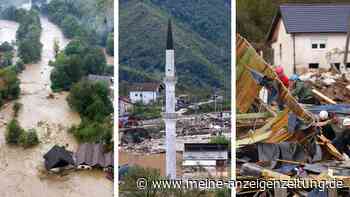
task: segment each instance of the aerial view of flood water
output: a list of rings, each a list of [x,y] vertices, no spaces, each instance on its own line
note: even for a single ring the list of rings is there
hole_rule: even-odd
[[[43,195],[53,197],[101,197],[113,196],[113,179],[107,173],[113,166],[107,166],[106,162],[100,162],[98,166],[91,166],[83,161],[78,164],[71,163],[69,169],[61,163],[70,159],[64,158],[59,161],[46,161],[43,156],[56,145],[63,147],[68,151],[75,153],[82,143],[94,144],[109,144],[105,141],[101,141],[101,136],[88,136],[83,133],[85,127],[83,119],[94,121],[101,120],[94,117],[85,117],[84,113],[78,110],[73,101],[77,100],[72,88],[81,84],[86,83],[92,86],[100,82],[85,80],[91,75],[104,77],[112,75],[107,68],[97,72],[92,68],[86,71],[82,67],[78,76],[73,74],[69,75],[76,71],[66,71],[64,81],[72,81],[69,85],[62,86],[57,73],[65,72],[58,68],[63,62],[71,67],[78,65],[70,65],[65,49],[69,42],[77,39],[74,34],[68,33],[68,29],[53,17],[54,13],[51,8],[57,5],[64,6],[65,1],[53,0],[48,4],[44,1],[40,1],[35,11],[30,4],[31,9],[20,9],[18,5],[6,9],[1,7],[0,34],[0,76],[1,86],[0,137],[0,184],[1,197],[34,197]],[[99,67],[106,67],[111,66],[113,55],[109,52],[105,42],[92,47],[100,49],[98,54],[102,54],[101,63],[97,61]],[[35,21],[35,16],[39,19],[41,26],[41,32],[36,39],[36,33],[35,24],[25,24]],[[34,53],[26,53],[26,49],[36,51],[41,42],[40,58],[36,58]],[[57,162],[54,168],[60,172],[53,172],[47,168],[46,163]],[[14,20],[6,16],[11,10],[16,16]],[[79,170],[79,164],[86,166],[91,170]],[[113,110],[109,109],[108,113],[102,114],[108,119]],[[22,31],[28,25],[30,30],[20,32],[23,24]],[[106,4],[114,1],[102,1]],[[111,128],[102,127],[111,132]],[[19,68],[22,62],[24,68]],[[90,43],[84,46],[90,47]],[[71,79],[73,75],[77,78]],[[28,18],[33,16],[33,20]],[[20,37],[24,33],[24,38]],[[109,100],[104,102],[113,102]]]

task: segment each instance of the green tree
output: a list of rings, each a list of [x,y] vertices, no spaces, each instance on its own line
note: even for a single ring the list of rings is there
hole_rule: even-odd
[[[90,47],[88,54],[87,53],[84,59],[84,69],[86,73],[93,74],[102,74],[104,71],[106,67],[106,58],[102,50],[103,49],[101,49],[97,47],[92,47],[91,49]]]
[[[16,71],[17,73],[22,72],[25,68],[25,66],[23,60],[19,58],[17,61],[15,67],[16,65]]]
[[[108,35],[106,43],[106,48],[107,54],[112,55],[110,56],[114,56],[114,33],[112,32],[111,31]]]
[[[39,139],[37,133],[38,132],[34,129],[31,129],[26,132],[26,137],[25,137],[26,139],[24,144],[23,145],[25,148],[34,146],[38,144],[39,144]]]
[[[61,24],[61,26],[63,30],[64,35],[68,38],[72,38],[78,34],[81,30],[81,28],[78,21],[74,16],[70,15],[66,15],[63,20]]]
[[[20,126],[17,120],[14,119],[8,124],[5,137],[8,144],[14,144],[12,145],[19,144],[20,141],[20,137],[24,131]]]
[[[0,94],[1,100],[12,100],[17,99],[20,93],[20,90],[19,81],[17,77],[17,75],[14,69],[7,67],[8,68],[0,69]]]
[[[91,120],[100,121],[105,118],[112,113],[113,109],[112,103],[109,97],[109,89],[108,85],[102,82],[92,82],[84,80],[76,84],[71,88],[69,96],[68,95],[67,100],[72,109],[76,111],[81,115]]]
[[[15,50],[14,49],[14,47],[8,42],[7,41],[3,42],[0,46],[0,52],[7,52]]]
[[[53,64],[55,68],[53,70],[50,77],[52,82],[51,87],[54,91],[61,90],[69,90],[70,86],[74,83],[78,82],[82,77],[84,73],[82,66],[82,61],[81,57],[77,55],[67,56],[62,53],[61,53],[57,56],[56,60]]]
[[[56,58],[60,50],[59,42],[57,38],[56,40],[55,38],[53,47],[54,49],[55,56]]]

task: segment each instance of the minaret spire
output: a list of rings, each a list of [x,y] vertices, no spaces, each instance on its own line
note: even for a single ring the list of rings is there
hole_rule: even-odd
[[[172,30],[171,19],[169,19],[168,24],[167,40],[167,42],[166,49],[168,50],[172,50],[173,48],[173,43]]]

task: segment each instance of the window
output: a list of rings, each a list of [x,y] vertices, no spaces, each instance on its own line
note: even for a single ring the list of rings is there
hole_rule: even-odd
[[[314,49],[326,49],[326,44],[327,40],[325,39],[312,39],[311,42],[311,48]]]
[[[319,68],[319,64],[317,63],[310,63],[309,66],[310,69],[318,69]]]

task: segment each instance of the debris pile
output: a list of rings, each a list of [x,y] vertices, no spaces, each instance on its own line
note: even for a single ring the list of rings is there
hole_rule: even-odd
[[[306,82],[313,88],[320,92],[327,97],[332,100],[338,103],[350,103],[350,82],[346,77],[339,74],[334,73],[330,72],[310,72],[300,76],[300,79]],[[322,99],[321,97],[320,100],[323,103],[330,103]]]
[[[308,73],[299,78],[315,89],[314,93],[322,105],[308,104],[301,104],[281,82],[271,66],[262,59],[245,39],[237,35],[237,62],[236,66],[237,98],[237,139],[236,143],[237,155],[237,180],[295,180],[314,181],[318,183],[322,181],[341,181],[343,187],[350,186],[350,123],[350,104],[344,104],[350,101],[350,92],[347,88],[350,83],[340,75],[325,73],[318,74]],[[264,188],[250,189],[240,187],[236,190],[238,195],[251,196],[334,196],[338,193],[342,196],[350,196],[349,190],[344,190],[340,188],[321,188],[317,185],[308,185],[308,187],[280,188],[268,189]],[[278,108],[271,103],[268,107],[259,107],[260,102],[257,98],[262,87],[276,93]]]

